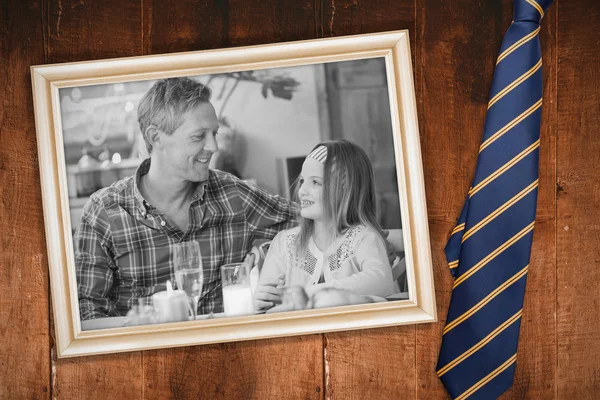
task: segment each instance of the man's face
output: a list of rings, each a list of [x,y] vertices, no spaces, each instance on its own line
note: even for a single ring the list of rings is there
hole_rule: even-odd
[[[219,127],[218,120],[213,106],[209,103],[202,103],[183,114],[183,123],[170,135],[160,133],[163,147],[159,150],[163,159],[162,165],[166,166],[170,175],[176,178],[193,182],[202,182],[207,180],[209,176],[209,164],[212,154],[218,150],[218,145],[215,137]]]

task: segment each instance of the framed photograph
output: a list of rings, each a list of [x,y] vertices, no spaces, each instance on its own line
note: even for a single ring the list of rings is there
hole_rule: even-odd
[[[31,67],[46,236],[58,357],[66,357],[429,322],[437,320],[424,185],[408,31],[382,33],[236,48]]]

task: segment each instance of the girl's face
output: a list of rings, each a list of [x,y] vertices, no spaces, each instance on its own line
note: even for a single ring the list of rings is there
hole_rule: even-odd
[[[324,165],[320,162],[311,158],[307,158],[304,163],[299,178],[299,188],[298,193],[301,205],[301,217],[316,221],[324,221],[324,212],[322,200],[323,196],[323,183]]]

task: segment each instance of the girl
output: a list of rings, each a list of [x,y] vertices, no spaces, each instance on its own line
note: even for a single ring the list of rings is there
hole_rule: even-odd
[[[281,303],[285,287],[299,286],[304,288],[308,298],[325,288],[345,289],[345,293],[367,296],[372,295],[384,297],[394,292],[393,279],[386,248],[376,216],[376,202],[372,167],[366,154],[360,147],[346,140],[337,140],[318,144],[306,158],[296,184],[296,193],[301,209],[299,226],[279,233],[273,240],[264,263],[257,288],[254,295],[254,303],[256,311],[263,311]]]

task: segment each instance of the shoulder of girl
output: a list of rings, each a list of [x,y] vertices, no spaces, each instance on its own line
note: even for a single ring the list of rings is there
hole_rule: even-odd
[[[300,229],[300,227],[295,227],[280,232],[275,236],[274,240],[278,238],[282,240],[288,238],[295,238],[295,236],[299,233]]]
[[[356,225],[355,227],[354,225],[355,230],[354,235],[356,239],[361,240],[368,238],[379,239],[383,240],[380,232],[379,232],[375,229],[369,226],[361,225]]]
[[[377,233],[374,229],[369,226],[361,224],[351,226],[346,232],[346,236],[361,236],[370,234],[374,233],[376,234]]]
[[[369,233],[369,227],[360,224],[349,227],[344,234],[344,240],[353,243],[357,243],[363,240]]]

